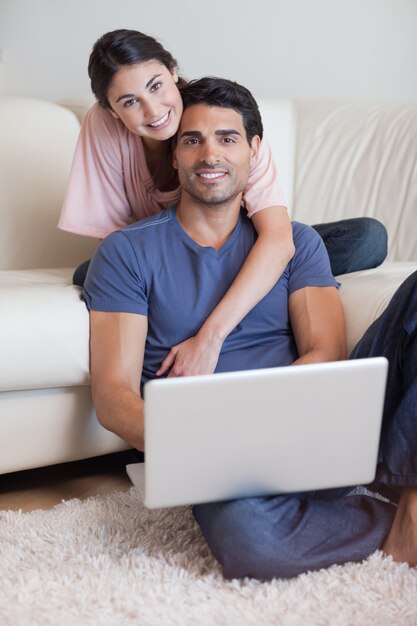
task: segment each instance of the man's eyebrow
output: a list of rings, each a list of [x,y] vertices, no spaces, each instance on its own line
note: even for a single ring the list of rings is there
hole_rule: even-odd
[[[201,137],[202,135],[203,134],[199,131],[198,131],[188,130],[190,131],[185,131],[180,134],[180,138],[185,137]]]
[[[117,98],[116,102],[117,104],[120,100],[130,98],[136,97],[136,95],[134,94],[124,94]],[[147,82],[145,87],[148,88],[152,85],[153,81],[161,76],[161,74],[156,74]]]
[[[240,132],[234,129],[223,129],[215,131],[215,135],[220,136],[231,135],[236,135],[241,136]],[[202,137],[202,133],[199,131],[188,130],[190,131],[185,131],[181,133],[180,138],[187,137],[198,137],[198,138]]]
[[[238,131],[234,129],[223,129],[225,130],[221,130],[215,131],[215,134],[218,135],[222,136],[225,135],[236,135],[241,136],[241,133]]]

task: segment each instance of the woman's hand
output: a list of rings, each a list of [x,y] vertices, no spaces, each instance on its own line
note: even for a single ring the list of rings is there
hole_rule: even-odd
[[[179,344],[173,346],[156,374],[160,376],[170,369],[168,377],[192,376],[204,374],[212,374],[216,367],[222,345],[222,341],[218,339],[210,338],[200,332],[198,334]]]

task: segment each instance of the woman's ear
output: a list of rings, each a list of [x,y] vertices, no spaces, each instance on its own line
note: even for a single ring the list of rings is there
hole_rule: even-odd
[[[119,115],[110,107],[108,107],[108,110],[115,119],[120,119]]]
[[[177,70],[176,68],[172,68],[174,69],[170,70],[175,83],[179,82],[178,81],[178,75]]]

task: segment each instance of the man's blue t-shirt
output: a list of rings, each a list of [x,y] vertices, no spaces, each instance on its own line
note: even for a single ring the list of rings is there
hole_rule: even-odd
[[[84,287],[84,297],[88,308],[97,311],[134,313],[148,316],[148,332],[145,349],[142,384],[153,378],[171,347],[195,335],[233,282],[258,237],[251,221],[241,212],[237,224],[230,237],[220,250],[199,246],[181,227],[176,217],[176,211],[173,207],[154,216],[142,220],[110,235],[100,244],[91,262]],[[246,316],[229,335],[223,345],[215,372],[254,369],[291,364],[298,356],[289,318],[288,299],[291,293],[306,286],[338,286],[331,272],[327,251],[321,238],[312,228],[297,222],[292,222],[295,254],[277,284]]]

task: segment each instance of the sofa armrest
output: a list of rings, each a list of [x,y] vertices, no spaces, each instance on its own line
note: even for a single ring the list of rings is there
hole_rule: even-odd
[[[345,313],[347,340],[347,347],[349,354],[367,329],[384,311],[395,292],[404,280],[412,273],[417,270],[417,262],[391,262],[374,269],[351,273],[336,277],[341,284],[340,293]]]

